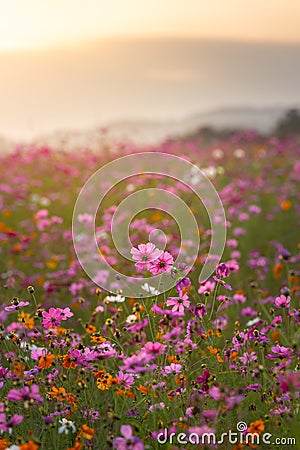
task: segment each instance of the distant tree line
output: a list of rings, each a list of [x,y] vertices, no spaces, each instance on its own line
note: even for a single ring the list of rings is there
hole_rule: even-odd
[[[284,117],[279,120],[276,126],[274,131],[277,135],[281,136],[285,136],[293,134],[300,134],[300,114],[299,110],[295,109],[292,109],[288,110]]]

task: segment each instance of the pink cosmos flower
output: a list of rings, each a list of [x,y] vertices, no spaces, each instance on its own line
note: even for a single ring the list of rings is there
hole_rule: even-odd
[[[0,413],[0,431],[3,432],[11,431],[12,427],[19,424],[23,421],[24,416],[16,414],[15,414],[8,420],[6,420],[6,414],[3,412],[1,411],[4,411],[4,404],[2,409],[2,407],[1,406]]]
[[[147,353],[158,355],[163,354],[166,346],[158,342],[147,342],[145,345],[145,349]]]
[[[133,437],[132,427],[129,425],[121,425],[120,431],[123,436],[124,437],[117,437],[114,441],[113,445],[115,449],[120,450],[144,450],[144,445],[142,441],[138,438],[134,436]]]
[[[29,305],[29,302],[20,301],[16,299],[17,300],[13,300],[12,304],[9,306],[5,307],[5,310],[8,311],[13,311],[17,310],[22,307]]]
[[[222,395],[220,390],[219,387],[214,385],[215,386],[213,386],[209,389],[209,393],[210,397],[217,401],[220,400]]]
[[[247,353],[249,352],[244,352],[242,356],[238,359],[245,365],[253,361],[257,360],[257,356],[256,356],[255,352]]]
[[[150,271],[152,275],[156,275],[165,272],[170,272],[172,265],[174,264],[174,260],[171,254],[167,252],[161,252],[160,256],[154,261],[152,262],[150,267]]]
[[[281,308],[289,308],[291,300],[291,297],[289,296],[281,295],[277,297],[276,296],[274,303],[276,307]]]
[[[43,398],[39,395],[39,389],[38,385],[34,384],[29,387],[27,386],[19,390],[15,389],[11,389],[9,392],[7,396],[7,400],[10,400],[14,402],[20,401],[23,402],[27,400],[34,400],[41,403],[43,402]]]
[[[229,276],[230,272],[229,266],[227,264],[223,263],[222,263],[218,265],[216,269],[216,274],[218,278],[225,278]]]
[[[167,300],[166,305],[169,306],[173,306],[172,310],[173,312],[177,311],[181,313],[185,312],[184,311],[184,307],[188,307],[187,308],[190,306],[190,302],[188,299],[188,295],[186,294],[182,295],[179,295],[179,297],[172,297]]]
[[[161,250],[157,249],[153,243],[148,242],[147,244],[139,244],[137,248],[132,247],[131,252],[133,260],[137,261],[136,265],[135,266],[139,272],[140,271],[149,270],[151,266],[151,263],[157,259],[161,254],[162,252]]]
[[[270,354],[266,355],[266,358],[273,359],[279,358],[282,359],[290,358],[293,354],[293,353],[292,349],[287,347],[281,346],[278,344],[276,344],[276,346],[271,347],[271,350],[273,354]]]
[[[69,307],[62,309],[61,312],[62,320],[66,320],[68,318],[72,317],[74,314],[71,312]]]
[[[63,319],[62,311],[61,308],[56,308],[50,307],[49,312],[43,311],[43,315],[42,324],[43,324],[45,328],[49,328],[53,327],[60,326],[60,324]]]
[[[202,319],[207,313],[207,312],[206,308],[204,304],[198,303],[193,309],[194,315]]]
[[[300,374],[296,372],[287,371],[284,375],[280,375],[279,374],[278,379],[280,383],[280,388],[281,390],[284,394],[288,392],[292,393],[297,397],[299,397],[300,385]]]
[[[167,366],[166,366],[162,369],[165,375],[174,374],[180,373],[182,369],[182,365],[180,364],[171,363],[171,365]]]
[[[31,358],[36,361],[38,361],[42,356],[46,356],[48,354],[48,350],[44,348],[34,348],[31,352]]]
[[[69,307],[63,309],[59,308],[55,308],[51,307],[48,312],[44,311],[43,314],[42,324],[43,324],[45,328],[49,328],[53,327],[60,326],[61,321],[66,320],[74,315],[71,311]]]
[[[125,373],[121,370],[120,370],[116,376],[117,379],[120,384],[124,383],[123,384],[125,388],[130,388],[134,383],[134,379],[133,375]]]
[[[209,280],[206,281],[202,282],[201,281],[198,291],[199,294],[208,294],[214,290],[216,283]]]

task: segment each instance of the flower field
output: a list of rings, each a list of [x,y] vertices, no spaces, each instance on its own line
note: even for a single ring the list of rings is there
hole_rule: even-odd
[[[24,450],[193,449],[300,448],[299,426],[300,378],[299,368],[300,224],[300,140],[295,135],[284,139],[263,137],[251,132],[235,135],[207,149],[199,139],[169,141],[150,149],[123,144],[96,152],[88,149],[73,153],[35,146],[17,147],[13,153],[1,155],[0,204],[0,328],[0,449]],[[83,185],[94,172],[109,162],[126,155],[137,154],[146,150],[177,156],[198,166],[213,184],[221,200],[226,216],[226,242],[222,257],[208,279],[199,282],[199,275],[207,257],[211,238],[210,222],[204,207],[189,187],[198,184],[192,176],[185,184],[159,176],[140,175],[124,181],[113,188],[99,209],[95,222],[99,254],[120,273],[143,281],[143,296],[125,296],[118,278],[107,289],[105,270],[98,270],[96,281],[86,274],[75,254],[72,231],[72,216],[77,197]],[[134,192],[146,188],[158,188],[181,198],[196,218],[200,246],[194,262],[189,257],[192,241],[181,242],[179,229],[161,199],[157,209],[150,208],[135,215],[130,225],[131,258],[126,259],[117,252],[110,233],[112,219],[119,203]],[[173,281],[173,286],[166,290],[161,285],[152,285],[149,277],[162,275]],[[88,213],[74,218],[87,227],[95,225]],[[164,231],[164,237],[149,238],[158,228]],[[230,431],[236,434],[235,440],[221,435]],[[184,262],[176,262],[181,249]]]

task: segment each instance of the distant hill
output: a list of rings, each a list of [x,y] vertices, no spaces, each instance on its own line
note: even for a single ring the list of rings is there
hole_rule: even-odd
[[[245,130],[254,129],[264,134],[268,134],[272,132],[280,119],[285,116],[289,108],[283,107],[268,107],[264,108],[246,107],[230,107],[213,110],[206,113],[201,113],[179,120],[162,121],[140,120],[133,120],[115,121],[96,128],[77,130],[70,129],[56,131],[52,133],[48,133],[38,136],[33,140],[38,144],[46,144],[56,148],[63,148],[69,151],[79,149],[86,147],[97,150],[114,143],[123,141],[132,142],[141,145],[154,145],[166,139],[196,135],[201,128],[208,127],[217,131],[236,130]],[[7,151],[12,145],[6,140],[0,138],[1,151]]]

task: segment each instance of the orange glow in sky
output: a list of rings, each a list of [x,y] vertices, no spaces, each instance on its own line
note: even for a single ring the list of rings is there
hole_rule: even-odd
[[[216,0],[62,0],[10,0],[0,2],[0,51],[17,50],[76,44],[86,40],[107,36],[139,35],[154,36],[187,36],[224,39],[287,42],[300,42],[300,0]]]

